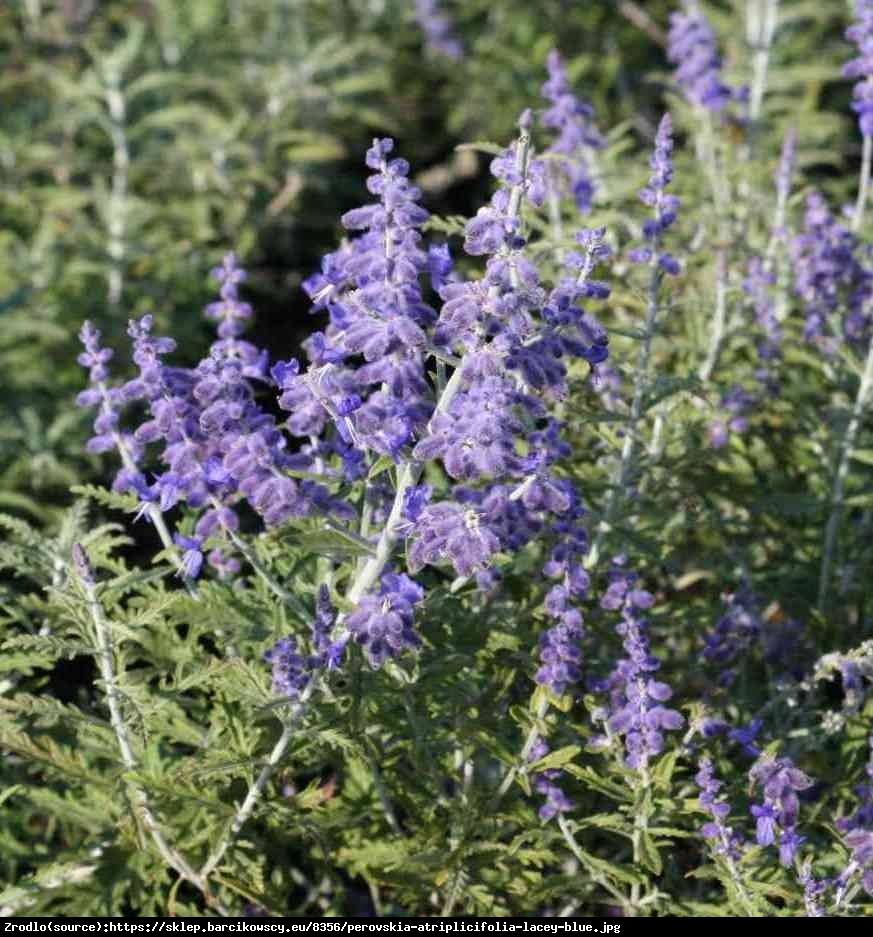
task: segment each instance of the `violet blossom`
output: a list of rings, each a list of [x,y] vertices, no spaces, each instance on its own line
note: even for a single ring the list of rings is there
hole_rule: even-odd
[[[873,0],[855,0],[855,21],[846,32],[846,37],[857,46],[859,55],[843,67],[842,73],[845,78],[858,79],[853,91],[853,108],[858,115],[860,129],[863,137],[873,136]]]
[[[615,629],[621,636],[627,657],[620,660],[608,678],[600,683],[597,688],[608,692],[610,699],[606,722],[608,732],[622,737],[626,753],[625,762],[629,767],[645,771],[651,758],[661,753],[664,747],[664,732],[678,730],[685,722],[679,712],[664,705],[672,696],[672,689],[665,683],[654,679],[653,675],[660,667],[660,661],[652,654],[648,637],[648,622],[642,613],[653,605],[654,599],[651,594],[637,585],[637,575],[625,568],[623,557],[615,558],[609,575],[610,584],[600,603],[602,608],[621,611],[622,621]]]
[[[545,152],[550,188],[559,194],[565,191],[572,197],[578,210],[584,214],[591,210],[595,186],[593,178],[594,153],[604,146],[604,139],[594,124],[594,111],[592,106],[578,97],[572,90],[563,60],[557,50],[552,50],[547,58],[548,79],[542,87],[542,94],[551,104],[542,114],[541,121],[543,126],[556,132],[556,137]]]
[[[671,275],[677,275],[680,271],[680,265],[671,254],[660,251],[660,238],[676,221],[680,203],[678,198],[666,191],[673,179],[673,127],[671,115],[667,113],[661,119],[656,136],[654,149],[650,161],[652,172],[648,185],[639,192],[639,199],[653,210],[653,218],[644,224],[642,233],[647,246],[632,249],[628,255],[630,261],[636,263],[656,264],[663,271]]]
[[[730,813],[730,805],[723,796],[719,796],[718,792],[723,785],[716,777],[712,760],[707,756],[702,756],[695,779],[700,791],[699,799],[701,805],[711,818],[701,829],[701,834],[712,843],[713,851],[734,863],[742,857],[746,844],[743,836],[726,823]]]
[[[689,101],[696,106],[715,113],[722,112],[732,100],[734,92],[722,79],[722,62],[718,51],[716,34],[695,0],[683,0],[682,10],[671,14],[668,51],[668,60],[676,66],[675,80]]]
[[[798,792],[805,790],[813,784],[810,778],[796,767],[790,758],[763,756],[752,768],[749,775],[753,785],[761,787],[764,795],[762,803],[751,806],[751,812],[756,821],[756,840],[759,846],[778,844],[781,863],[786,866],[791,865],[804,838],[797,833],[799,806]]]

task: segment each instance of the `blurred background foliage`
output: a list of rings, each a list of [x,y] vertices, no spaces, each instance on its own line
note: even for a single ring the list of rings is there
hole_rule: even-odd
[[[472,214],[489,185],[484,157],[455,147],[463,141],[506,141],[522,108],[539,105],[545,57],[553,46],[563,51],[579,91],[593,102],[601,126],[612,129],[613,153],[644,145],[667,98],[663,43],[671,1],[576,3],[563,0],[444,3],[443,9],[464,52],[458,62],[428,47],[409,0],[14,0],[0,7],[0,265],[0,503],[38,517],[67,499],[67,488],[97,466],[81,453],[85,421],[71,406],[82,377],[75,363],[76,332],[85,317],[94,320],[117,346],[129,317],[151,310],[195,361],[208,341],[199,311],[210,295],[207,272],[230,247],[240,252],[252,274],[247,291],[257,310],[256,341],[287,357],[311,327],[300,283],[339,238],[338,218],[363,192],[362,152],[373,134],[392,134],[414,168],[430,209],[442,215]],[[767,107],[776,122],[800,124],[806,173],[848,180],[857,137],[848,131],[848,91],[836,65],[845,58],[843,3],[784,2]],[[721,30],[728,76],[742,82],[754,52],[736,28]],[[743,12],[743,0],[707,6],[717,28]]]

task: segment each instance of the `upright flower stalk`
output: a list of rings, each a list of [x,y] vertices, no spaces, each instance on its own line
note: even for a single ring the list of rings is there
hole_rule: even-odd
[[[858,194],[852,222],[852,230],[858,232],[861,228],[868,198],[871,169],[873,165],[873,0],[855,0],[855,22],[847,29],[846,37],[857,46],[859,55],[843,67],[843,77],[858,79],[853,92],[853,108],[858,116],[863,145]]]
[[[817,602],[819,609],[825,609],[830,581],[831,567],[837,542],[845,495],[845,487],[856,442],[867,408],[870,404],[873,391],[873,330],[871,330],[866,356],[858,390],[847,427],[839,445],[831,495],[829,516],[825,528],[819,577]]]
[[[97,591],[97,581],[86,552],[80,544],[74,544],[72,556],[72,564],[83,592],[94,633],[97,660],[110,714],[110,721],[115,734],[122,762],[127,772],[135,772],[139,766],[131,737],[124,719],[116,672],[111,627],[105,616]],[[135,814],[165,862],[202,894],[207,903],[226,916],[228,912],[212,893],[205,876],[196,872],[184,857],[169,843],[153,811],[146,791],[138,782],[130,780],[127,784]]]
[[[673,256],[661,249],[661,237],[675,222],[679,206],[679,199],[666,191],[673,178],[672,152],[673,148],[672,120],[669,114],[665,114],[660,122],[650,163],[652,170],[649,185],[640,191],[640,200],[652,209],[653,217],[643,225],[645,246],[634,249],[628,257],[633,262],[647,265],[649,273],[645,322],[634,377],[633,396],[618,468],[614,477],[603,519],[598,525],[594,541],[586,559],[586,566],[590,569],[597,565],[604,537],[609,530],[619,506],[626,496],[634,472],[640,424],[642,417],[645,394],[648,388],[651,351],[660,312],[660,289],[664,274],[677,275],[681,269]]]
[[[754,127],[760,119],[767,85],[768,72],[774,37],[778,23],[779,0],[746,0],[746,32],[747,44],[752,53],[752,79],[749,94],[748,117]]]

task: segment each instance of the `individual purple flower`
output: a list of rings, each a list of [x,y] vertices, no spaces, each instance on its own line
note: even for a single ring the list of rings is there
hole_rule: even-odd
[[[356,608],[345,620],[345,626],[357,642],[362,645],[372,667],[379,667],[389,659],[399,656],[404,650],[418,648],[422,641],[414,629],[415,606],[424,600],[424,590],[420,585],[404,574],[391,572],[383,574],[378,592],[363,596]]]
[[[432,487],[428,485],[420,485],[411,487],[405,490],[402,511],[404,519],[411,523],[417,522],[431,499],[433,491]]]
[[[609,691],[610,703],[606,724],[608,732],[622,737],[626,752],[625,763],[632,768],[645,771],[651,758],[661,753],[664,747],[664,732],[678,729],[685,723],[680,713],[663,705],[672,697],[672,688],[652,677],[660,667],[660,662],[651,652],[647,633],[649,624],[642,613],[654,603],[651,593],[638,587],[636,574],[625,568],[623,558],[616,558],[610,571],[610,584],[600,603],[604,609],[621,611],[622,620],[616,629],[621,636],[627,657],[619,661],[612,673],[597,689]]]
[[[552,768],[535,773],[533,786],[535,791],[545,798],[545,803],[539,808],[538,813],[542,821],[549,821],[558,815],[572,811],[575,807],[575,803],[568,797],[556,782],[561,778],[562,774],[560,770]],[[538,738],[528,756],[528,763],[532,764],[541,760],[548,755],[550,750],[548,745],[542,738]]]
[[[786,757],[763,756],[752,768],[749,775],[753,786],[761,786],[763,793],[763,803],[753,805],[750,810],[756,821],[756,841],[760,846],[779,845],[781,864],[788,866],[792,864],[803,838],[799,836],[796,830],[799,810],[798,792],[808,789],[813,782]]]
[[[416,522],[408,554],[410,571],[414,574],[426,564],[436,565],[449,560],[459,576],[469,576],[487,567],[492,557],[500,548],[500,540],[478,510],[447,502],[441,502],[425,506]]]
[[[850,868],[854,867],[852,874],[860,873],[862,885],[867,894],[873,897],[873,830],[855,829],[844,835],[844,841],[850,852]]]
[[[853,92],[853,108],[858,115],[860,129],[863,136],[873,136],[873,0],[855,0],[855,20],[846,32],[846,37],[856,45],[859,53],[857,57],[845,65],[842,73],[845,78],[858,79]]]
[[[230,580],[240,572],[241,566],[239,559],[231,554],[226,549],[214,548],[207,556],[207,562],[221,580]]]
[[[591,105],[577,97],[571,87],[563,61],[557,50],[552,50],[547,58],[548,79],[542,87],[542,94],[551,104],[543,113],[541,119],[543,126],[556,132],[556,137],[545,152],[550,187],[559,195],[565,190],[574,200],[579,211],[585,213],[590,212],[595,188],[593,178],[593,154],[604,146],[603,138],[594,125],[594,111]]]
[[[717,113],[723,111],[734,97],[734,93],[722,79],[722,62],[718,51],[717,38],[707,18],[698,7],[696,0],[683,0],[682,10],[671,13],[668,50],[668,60],[676,66],[675,80],[689,101],[695,106]]]
[[[738,861],[742,856],[746,846],[743,836],[726,823],[730,813],[730,806],[724,797],[717,795],[723,783],[716,778],[712,759],[705,755],[700,759],[698,772],[695,777],[700,793],[699,797],[701,805],[711,818],[701,829],[702,835],[712,843],[713,851],[733,862]]]
[[[428,246],[427,255],[427,266],[432,289],[441,296],[443,287],[450,282],[457,282],[457,277],[454,271],[454,264],[448,243]]]
[[[274,646],[264,654],[264,658],[272,667],[272,683],[274,692],[281,696],[291,699],[296,699],[308,685],[312,677],[307,657],[299,652],[297,640],[293,637],[285,637],[276,642]]]
[[[463,58],[463,49],[461,43],[453,34],[452,24],[441,8],[439,0],[415,0],[415,13],[416,19],[424,35],[427,48],[433,52],[446,57],[456,62]]]
[[[667,113],[661,119],[656,136],[654,150],[650,162],[652,173],[649,184],[640,191],[639,196],[641,201],[652,209],[653,218],[643,224],[643,235],[646,245],[629,251],[628,257],[631,262],[655,265],[668,275],[677,275],[681,268],[673,256],[660,250],[660,242],[663,235],[676,221],[679,207],[679,199],[666,191],[673,179],[673,127],[671,115]]]
[[[756,741],[764,722],[759,719],[754,719],[744,726],[739,726],[729,731],[728,734],[729,739],[737,744],[741,747],[745,754],[752,758],[758,758],[761,753],[761,750]]]
[[[174,542],[183,550],[182,561],[178,574],[193,580],[199,576],[203,563],[202,542],[201,538],[193,538],[177,533],[174,537]]]

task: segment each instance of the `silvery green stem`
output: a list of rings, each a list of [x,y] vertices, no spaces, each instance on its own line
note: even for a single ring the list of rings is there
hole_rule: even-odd
[[[831,565],[836,544],[843,504],[845,484],[854,447],[861,424],[873,387],[873,335],[871,335],[865,364],[856,398],[848,425],[839,447],[838,458],[831,499],[831,512],[826,526],[819,580],[818,601],[819,610],[824,609],[827,595]]]
[[[632,840],[634,864],[638,866],[642,864],[643,852],[643,840],[646,834],[648,826],[648,819],[641,810],[635,814]],[[628,911],[629,915],[635,916],[640,905],[640,885],[635,881],[631,887],[630,901]],[[651,781],[647,763],[644,761],[639,770],[640,787],[645,791],[651,787]],[[638,679],[637,683],[642,685],[642,691],[645,692],[645,686],[644,681]]]
[[[753,125],[760,119],[766,87],[769,63],[778,17],[779,0],[746,0],[747,15],[746,20],[748,45],[753,51],[753,74],[749,99],[749,118]]]
[[[868,198],[871,170],[871,164],[873,164],[873,137],[864,134],[862,159],[857,200],[851,227],[854,232],[858,232],[861,228]]]
[[[599,559],[604,536],[609,530],[616,512],[629,484],[634,465],[639,422],[641,418],[644,397],[647,386],[652,343],[656,329],[659,310],[659,291],[661,280],[661,272],[658,265],[657,246],[653,244],[647,305],[647,315],[634,378],[634,387],[631,408],[626,428],[626,432],[617,473],[612,486],[603,519],[599,522],[594,542],[586,559],[585,566],[589,569],[595,567]]]
[[[14,886],[7,894],[7,903],[0,906],[0,918],[10,917],[19,914],[22,910],[35,904],[47,892],[88,881],[100,870],[99,862],[89,861],[76,864],[72,863],[59,867],[55,867],[41,874],[37,872],[32,881]],[[92,848],[88,854],[88,860],[99,860],[109,844],[105,843]]]
[[[281,600],[293,608],[298,615],[305,620],[309,617],[309,611],[297,596],[292,592],[286,589],[274,579],[272,575],[258,558],[254,550],[234,531],[228,528],[223,528],[232,543],[270,590]],[[220,503],[213,497],[212,502],[216,509],[220,509]]]
[[[138,765],[131,738],[123,717],[120,693],[116,676],[110,624],[106,618],[97,594],[94,579],[80,571],[79,580],[82,586],[94,631],[97,661],[110,714],[110,722],[115,734],[122,761],[128,772],[134,772]],[[146,790],[135,781],[128,780],[127,784],[134,810],[142,825],[151,838],[164,861],[203,895],[208,904],[226,916],[228,912],[212,894],[204,876],[196,873],[183,856],[169,844],[151,808]]]
[[[108,84],[104,96],[109,115],[110,132],[113,148],[113,170],[107,216],[109,237],[107,247],[110,260],[108,303],[112,306],[117,306],[121,300],[124,283],[124,262],[126,254],[126,231],[128,187],[128,175],[130,160],[126,132],[126,106],[118,75],[111,73],[108,78]]]
[[[495,805],[500,801],[510,788],[521,771],[525,769],[529,756],[541,733],[539,723],[545,716],[549,705],[548,700],[544,695],[538,705],[535,722],[529,731],[524,743],[517,762],[511,766],[498,789],[492,802]]]
[[[717,250],[716,259],[716,284],[715,305],[708,351],[699,372],[700,381],[705,383],[710,379],[717,363],[724,337],[726,323],[727,289],[727,260],[725,248]]]
[[[627,897],[620,892],[617,888],[600,874],[594,871],[584,852],[579,845],[564,816],[559,813],[557,820],[561,832],[571,852],[591,877],[594,882],[604,888],[624,909],[627,905]]]
[[[297,719],[303,712],[314,691],[315,681],[310,681],[298,700],[289,718],[285,721],[283,731],[256,779],[249,789],[246,796],[219,842],[201,869],[199,875],[205,880],[219,864],[254,810],[268,783],[276,766],[281,762],[294,735]]]
[[[845,905],[850,905],[852,900],[861,888],[861,884],[858,882],[852,883],[851,880],[855,875],[859,869],[858,863],[852,860],[842,874],[842,877],[845,883],[838,890],[834,899],[834,910],[838,910],[845,900]]]

